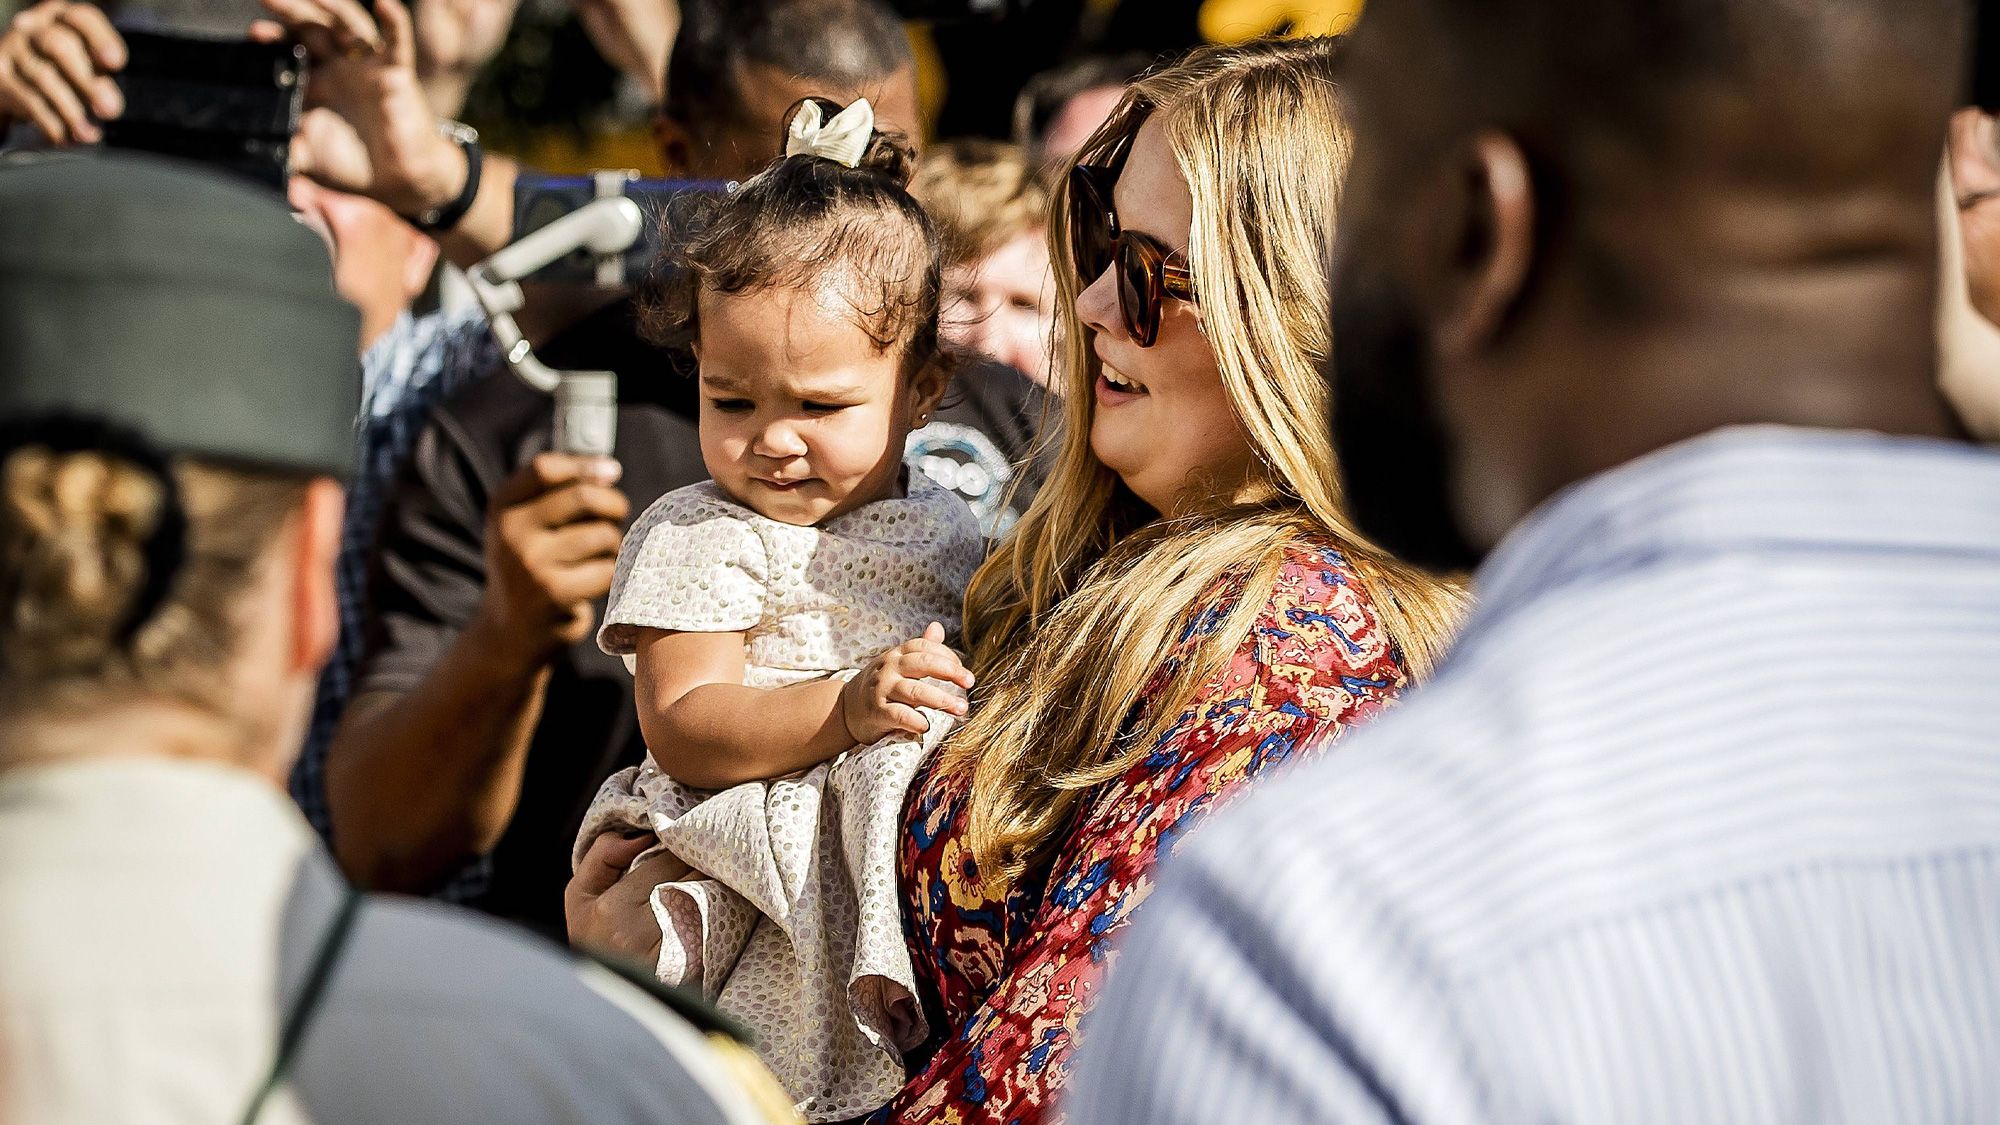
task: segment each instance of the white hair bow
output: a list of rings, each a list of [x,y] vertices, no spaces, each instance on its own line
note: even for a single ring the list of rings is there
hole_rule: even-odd
[[[851,168],[857,167],[866,153],[874,131],[874,111],[867,99],[861,97],[828,120],[823,121],[822,109],[816,101],[807,100],[789,124],[784,156],[806,154],[832,160]]]

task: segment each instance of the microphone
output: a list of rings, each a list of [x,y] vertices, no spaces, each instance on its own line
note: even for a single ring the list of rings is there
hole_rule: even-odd
[[[596,200],[505,247],[473,267],[467,274],[472,290],[487,315],[510,369],[527,384],[555,397],[554,449],[559,452],[610,457],[616,437],[616,375],[608,371],[554,371],[537,358],[512,315],[526,303],[520,280],[581,248],[600,258],[622,253],[639,239],[644,227],[643,215],[634,200],[621,196]]]

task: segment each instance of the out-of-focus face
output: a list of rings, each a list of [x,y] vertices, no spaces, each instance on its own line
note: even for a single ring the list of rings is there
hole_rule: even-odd
[[[1144,501],[1164,515],[1176,515],[1223,492],[1233,492],[1247,480],[1254,456],[1228,397],[1195,304],[1166,298],[1155,345],[1143,349],[1131,338],[1120,310],[1115,266],[1088,283],[1075,302],[1077,317],[1093,336],[1091,344],[1102,366],[1092,387],[1071,389],[1094,397],[1089,439],[1094,455]],[[1152,120],[1139,130],[1113,194],[1121,229],[1151,235],[1171,250],[1185,249],[1193,226],[1193,199],[1159,124]]]
[[[662,160],[670,174],[699,179],[744,181],[762,170],[781,153],[788,111],[807,96],[824,97],[844,105],[865,96],[874,108],[877,131],[900,133],[916,146],[922,137],[914,68],[905,68],[880,80],[855,87],[833,86],[821,80],[793,75],[765,65],[749,64],[741,68],[736,83],[739,100],[736,114],[722,123],[700,127],[662,121],[659,134]]]
[[[917,387],[902,374],[899,354],[881,352],[854,320],[839,294],[778,287],[736,295],[703,292],[699,297],[697,354],[701,398],[699,428],[703,460],[715,482],[737,501],[771,519],[800,526],[814,525],[893,494],[899,484],[905,438],[935,404],[936,388]]]
[[[1050,346],[1054,317],[1054,283],[1045,233],[1039,229],[1021,234],[975,262],[947,269],[944,276],[945,302],[941,332],[948,341],[1006,363],[1045,387],[1049,381],[1051,358]]]
[[[437,257],[437,246],[386,207],[368,198],[322,187],[301,176],[293,176],[288,187],[288,200],[303,222],[327,242],[333,261],[336,291],[361,311],[361,346],[364,350],[392,326],[396,319],[425,288]]]
[[[1409,227],[1422,219],[1399,193],[1424,130],[1416,127],[1425,107],[1409,94],[1407,76],[1392,53],[1401,30],[1394,22],[1397,6],[1387,5],[1364,16],[1346,46],[1343,92],[1355,149],[1341,201],[1332,276],[1333,434],[1349,511],[1363,532],[1403,558],[1443,571],[1470,568],[1481,556],[1460,531],[1453,503],[1453,438],[1436,402],[1437,375],[1419,305],[1410,292],[1407,252],[1423,242]]]
[[[1050,120],[1044,134],[1038,159],[1045,165],[1065,161],[1081,149],[1085,143],[1113,113],[1122,99],[1124,91],[1122,86],[1112,85],[1088,89],[1072,97]]]
[[[1953,116],[1950,138],[1950,173],[1957,204],[1968,286],[1974,307],[1988,320],[2000,325],[2000,119],[1976,109],[1965,109]]]
[[[1993,115],[1968,107],[1952,118],[1948,168],[1941,178],[1939,205],[1942,263],[1939,309],[1940,385],[1968,430],[1983,441],[2000,442],[2000,124]]]

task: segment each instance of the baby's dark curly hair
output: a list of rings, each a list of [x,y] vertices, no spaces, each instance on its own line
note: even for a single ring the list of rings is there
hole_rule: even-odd
[[[780,158],[732,192],[717,196],[682,196],[669,208],[659,288],[645,307],[644,327],[653,339],[668,344],[689,344],[698,337],[700,293],[743,294],[775,287],[830,288],[850,304],[856,322],[883,353],[900,348],[906,378],[929,369],[948,373],[952,364],[938,336],[942,289],[940,239],[930,218],[906,187],[915,167],[915,151],[902,135],[877,131],[856,168],[819,156],[801,154]],[[827,120],[845,108],[828,99],[813,98]],[[788,121],[807,103],[802,100],[785,116]]]

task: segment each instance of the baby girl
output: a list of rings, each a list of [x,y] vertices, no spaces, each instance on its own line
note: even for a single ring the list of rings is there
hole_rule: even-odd
[[[691,871],[655,889],[649,905],[662,935],[658,971],[665,982],[699,987],[756,1033],[762,1052],[811,1120],[860,1116],[889,1099],[903,1078],[899,1053],[923,1034],[898,918],[893,863],[901,802],[919,759],[964,712],[972,678],[946,643],[983,544],[979,522],[962,501],[901,461],[907,434],[925,423],[947,386],[950,365],[939,344],[940,261],[937,235],[905,188],[912,154],[898,139],[875,132],[866,100],[844,108],[814,98],[797,109],[781,160],[683,225],[662,327],[692,340],[699,368],[701,450],[712,481],[667,494],[638,519],[624,541],[599,644],[632,664],[649,761],[608,781],[585,820],[577,855],[602,831],[648,830]]]

